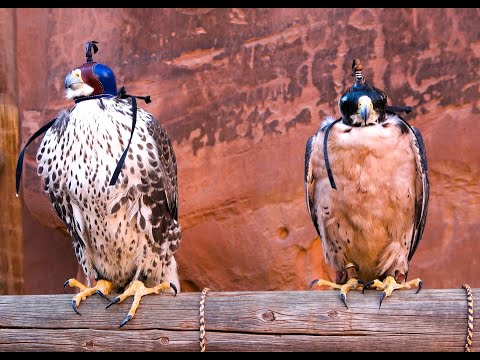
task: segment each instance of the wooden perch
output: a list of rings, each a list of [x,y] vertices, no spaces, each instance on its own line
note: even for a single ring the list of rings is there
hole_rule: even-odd
[[[207,351],[449,351],[464,351],[467,331],[467,306],[465,289],[425,289],[416,295],[414,290],[397,290],[378,309],[380,292],[370,289],[363,294],[357,291],[348,293],[348,310],[339,299],[339,292],[331,290],[238,292],[209,292],[206,298],[205,311]],[[0,296],[0,351],[199,351],[199,309],[200,293],[182,293],[175,297],[171,295],[150,295],[143,298],[135,317],[124,328],[117,328],[128,312],[132,298],[106,309],[107,301],[95,295],[82,302],[79,309],[83,316],[75,314],[70,304],[73,295]],[[480,350],[480,305],[480,289],[473,289],[475,322],[472,351]]]

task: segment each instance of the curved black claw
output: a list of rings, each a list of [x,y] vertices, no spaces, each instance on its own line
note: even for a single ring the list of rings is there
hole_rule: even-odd
[[[96,293],[103,298],[109,301],[110,303],[111,301],[111,299],[110,299],[104,294],[103,293],[101,290],[97,290]]]
[[[365,283],[363,280],[357,279],[358,283],[362,284],[363,285],[362,294],[364,294],[365,289],[369,289],[369,287],[370,281],[369,283]]]
[[[382,303],[386,296],[386,292],[384,291],[383,291],[381,296],[379,306],[379,310],[381,307]]]
[[[111,306],[119,302],[121,300],[119,299],[121,298],[117,297],[107,305],[106,308],[107,309]]]
[[[346,296],[344,294],[340,294],[341,299],[345,305],[347,309],[349,309],[347,303]]]
[[[124,325],[132,319],[132,315],[127,315],[127,317],[123,320],[119,326],[119,328],[123,327]]]
[[[69,279],[65,281],[63,286],[63,290],[66,295],[66,288],[68,284],[69,286],[69,283],[70,279]]]
[[[177,289],[177,287],[172,283],[170,283],[170,287],[174,290],[175,294],[173,295],[176,296],[178,292]]]
[[[366,284],[367,288],[370,289],[370,287],[374,282],[374,280],[371,281],[367,283]]]
[[[310,286],[310,289],[315,285],[317,284],[319,280],[317,279],[316,279],[311,282],[309,288]]]
[[[423,283],[424,282],[420,281],[419,280],[418,289],[415,293],[416,295],[423,287]]]
[[[72,300],[72,307],[77,314],[80,315],[82,314],[78,311],[77,307],[76,302],[73,298]]]

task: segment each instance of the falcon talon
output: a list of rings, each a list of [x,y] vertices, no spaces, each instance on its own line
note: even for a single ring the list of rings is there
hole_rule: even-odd
[[[107,305],[106,308],[107,309],[111,306],[119,302],[121,300],[119,299],[121,298],[117,297]]]
[[[423,287],[423,282],[420,280],[418,284],[418,288],[416,292],[414,293],[417,294],[418,294]]]
[[[345,305],[348,310],[349,308],[347,304],[347,302],[346,295],[344,294],[340,294],[340,297],[343,302]]]
[[[97,290],[96,293],[103,298],[109,301],[109,302],[113,301],[110,299],[104,294],[103,293],[101,290]]]
[[[170,283],[170,287],[174,290],[174,296],[178,295],[177,294],[177,287],[172,283]]]
[[[122,327],[131,320],[133,316],[131,315],[127,315],[125,319],[123,320],[119,326],[120,329]]]
[[[69,285],[70,279],[69,279],[65,281],[63,286],[63,290],[66,295],[67,291],[66,293],[66,287]]]
[[[381,296],[379,306],[379,310],[381,307],[382,303],[386,296],[387,295],[385,291],[383,291]]]
[[[314,285],[318,284],[318,281],[320,280],[316,279],[311,282],[309,288],[310,286],[310,290]]]
[[[362,294],[364,294],[365,289],[369,289],[369,285],[367,284],[370,284],[363,281],[364,280],[357,279],[358,283],[361,283],[359,284],[363,285]]]
[[[78,311],[75,299],[72,299],[72,307],[74,310],[78,315],[83,315]]]

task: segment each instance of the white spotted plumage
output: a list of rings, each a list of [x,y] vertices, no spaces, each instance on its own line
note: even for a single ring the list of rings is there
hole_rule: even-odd
[[[108,184],[130,137],[132,122],[132,106],[130,100],[115,98],[102,98],[81,101],[69,112],[61,113],[56,123],[44,136],[37,154],[38,172],[44,181],[44,187],[57,213],[64,221],[72,237],[77,258],[88,278],[93,277],[112,281],[116,287],[123,287],[133,280],[139,279],[152,286],[164,281],[172,283],[180,291],[175,254],[181,239],[178,217],[178,200],[176,159],[168,135],[152,115],[139,108],[137,114],[137,122],[128,154],[116,184],[112,186]]]

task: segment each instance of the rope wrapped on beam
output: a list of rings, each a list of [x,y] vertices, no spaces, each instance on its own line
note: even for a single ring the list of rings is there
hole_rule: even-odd
[[[474,324],[474,308],[473,295],[471,287],[467,284],[463,284],[462,287],[466,290],[467,294],[467,332],[465,348],[465,352],[471,352],[472,342],[473,344]]]
[[[207,288],[204,288],[201,294],[199,313],[199,317],[200,335],[199,337],[201,352],[205,352],[206,348],[206,342],[205,317],[205,308],[206,296],[208,292],[211,289]]]

